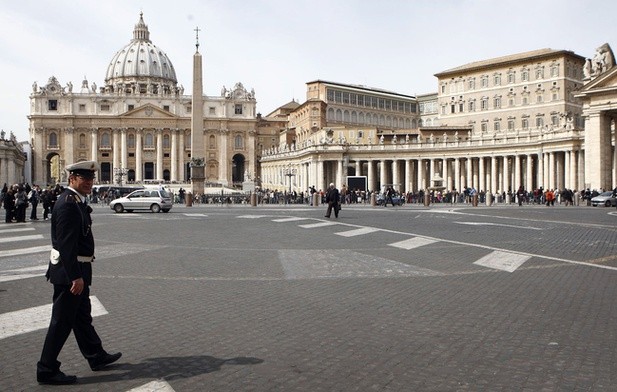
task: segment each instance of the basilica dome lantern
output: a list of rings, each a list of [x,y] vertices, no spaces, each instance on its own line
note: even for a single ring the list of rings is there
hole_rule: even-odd
[[[114,55],[107,69],[105,80],[105,90],[110,93],[127,94],[137,94],[174,95],[178,93],[175,69],[167,55],[150,41],[148,26],[144,22],[142,12],[139,21],[135,26],[132,40]]]

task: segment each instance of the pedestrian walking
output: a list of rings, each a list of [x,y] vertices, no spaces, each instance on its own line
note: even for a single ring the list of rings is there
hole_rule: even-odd
[[[103,349],[102,343],[92,323],[89,289],[92,282],[92,263],[94,259],[95,244],[91,228],[91,209],[85,202],[87,195],[91,193],[95,173],[100,169],[96,161],[86,161],[73,164],[66,167],[69,174],[69,186],[59,196],[52,210],[51,225],[51,235],[52,249],[46,277],[54,286],[52,314],[40,359],[37,365],[37,381],[41,384],[63,385],[76,383],[77,379],[75,375],[67,375],[60,371],[60,363],[57,359],[60,352],[72,330],[81,353],[88,361],[90,368],[94,371],[102,370],[106,366],[116,361],[121,357],[121,353],[110,354]]]
[[[332,210],[334,210],[335,217],[338,218],[338,214],[340,209],[339,201],[340,203],[340,197],[339,190],[335,187],[334,183],[330,183],[330,184],[325,196],[325,199],[328,204],[327,211],[325,217],[330,218]]]

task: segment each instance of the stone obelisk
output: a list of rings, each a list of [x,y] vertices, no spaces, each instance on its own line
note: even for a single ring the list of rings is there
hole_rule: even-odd
[[[196,52],[193,59],[193,75],[192,98],[191,135],[191,159],[190,168],[192,192],[193,195],[199,194],[203,194],[204,190],[205,172],[205,156],[204,143],[203,120],[203,105],[202,66],[202,57],[199,51],[199,28],[196,28]]]

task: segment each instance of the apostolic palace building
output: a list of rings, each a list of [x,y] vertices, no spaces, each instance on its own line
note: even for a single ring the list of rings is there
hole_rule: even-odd
[[[131,41],[112,56],[101,88],[84,80],[80,86],[62,85],[52,76],[45,86],[34,85],[31,97],[30,132],[33,149],[33,182],[41,184],[63,181],[62,167],[68,162],[95,159],[101,163],[99,182],[115,182],[125,173],[124,181],[184,183],[191,181],[192,158],[203,158],[205,184],[238,185],[251,179],[263,188],[304,192],[311,186],[324,190],[331,181],[341,187],[348,176],[367,176],[368,190],[378,190],[387,184],[402,192],[438,187],[459,191],[466,187],[494,192],[515,190],[521,185],[527,189],[611,189],[617,186],[617,159],[613,116],[617,114],[617,69],[611,48],[606,44],[598,48],[592,60],[566,50],[543,49],[472,63],[436,73],[437,93],[413,96],[371,87],[320,80],[308,82],[305,102],[293,101],[264,116],[257,114],[255,91],[247,91],[240,82],[216,97],[201,95],[201,68],[194,67],[193,90],[200,92],[198,97],[186,95],[166,54],[151,42],[148,28],[140,16]],[[191,156],[192,151],[199,151],[199,157]]]

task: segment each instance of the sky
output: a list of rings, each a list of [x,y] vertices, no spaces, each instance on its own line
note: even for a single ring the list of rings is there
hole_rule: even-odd
[[[311,0],[80,0],[0,0],[0,129],[14,133],[19,141],[28,141],[29,96],[34,81],[41,87],[54,75],[63,87],[69,81],[78,88],[85,77],[99,86],[104,86],[105,73],[112,57],[130,41],[141,11],[149,29],[151,42],[170,57],[179,83],[189,95],[192,89],[192,58],[195,51],[195,28],[200,27],[200,52],[203,57],[203,86],[205,95],[219,96],[223,86],[230,88],[240,81],[247,90],[255,89],[258,112],[265,115],[294,99],[302,104],[306,98],[306,83],[318,79],[340,83],[363,85],[409,95],[437,92],[436,73],[472,62],[545,48],[569,50],[590,59],[601,44],[608,43],[617,51],[617,30],[612,25],[612,16],[617,13],[617,0],[586,1],[580,0]]]

